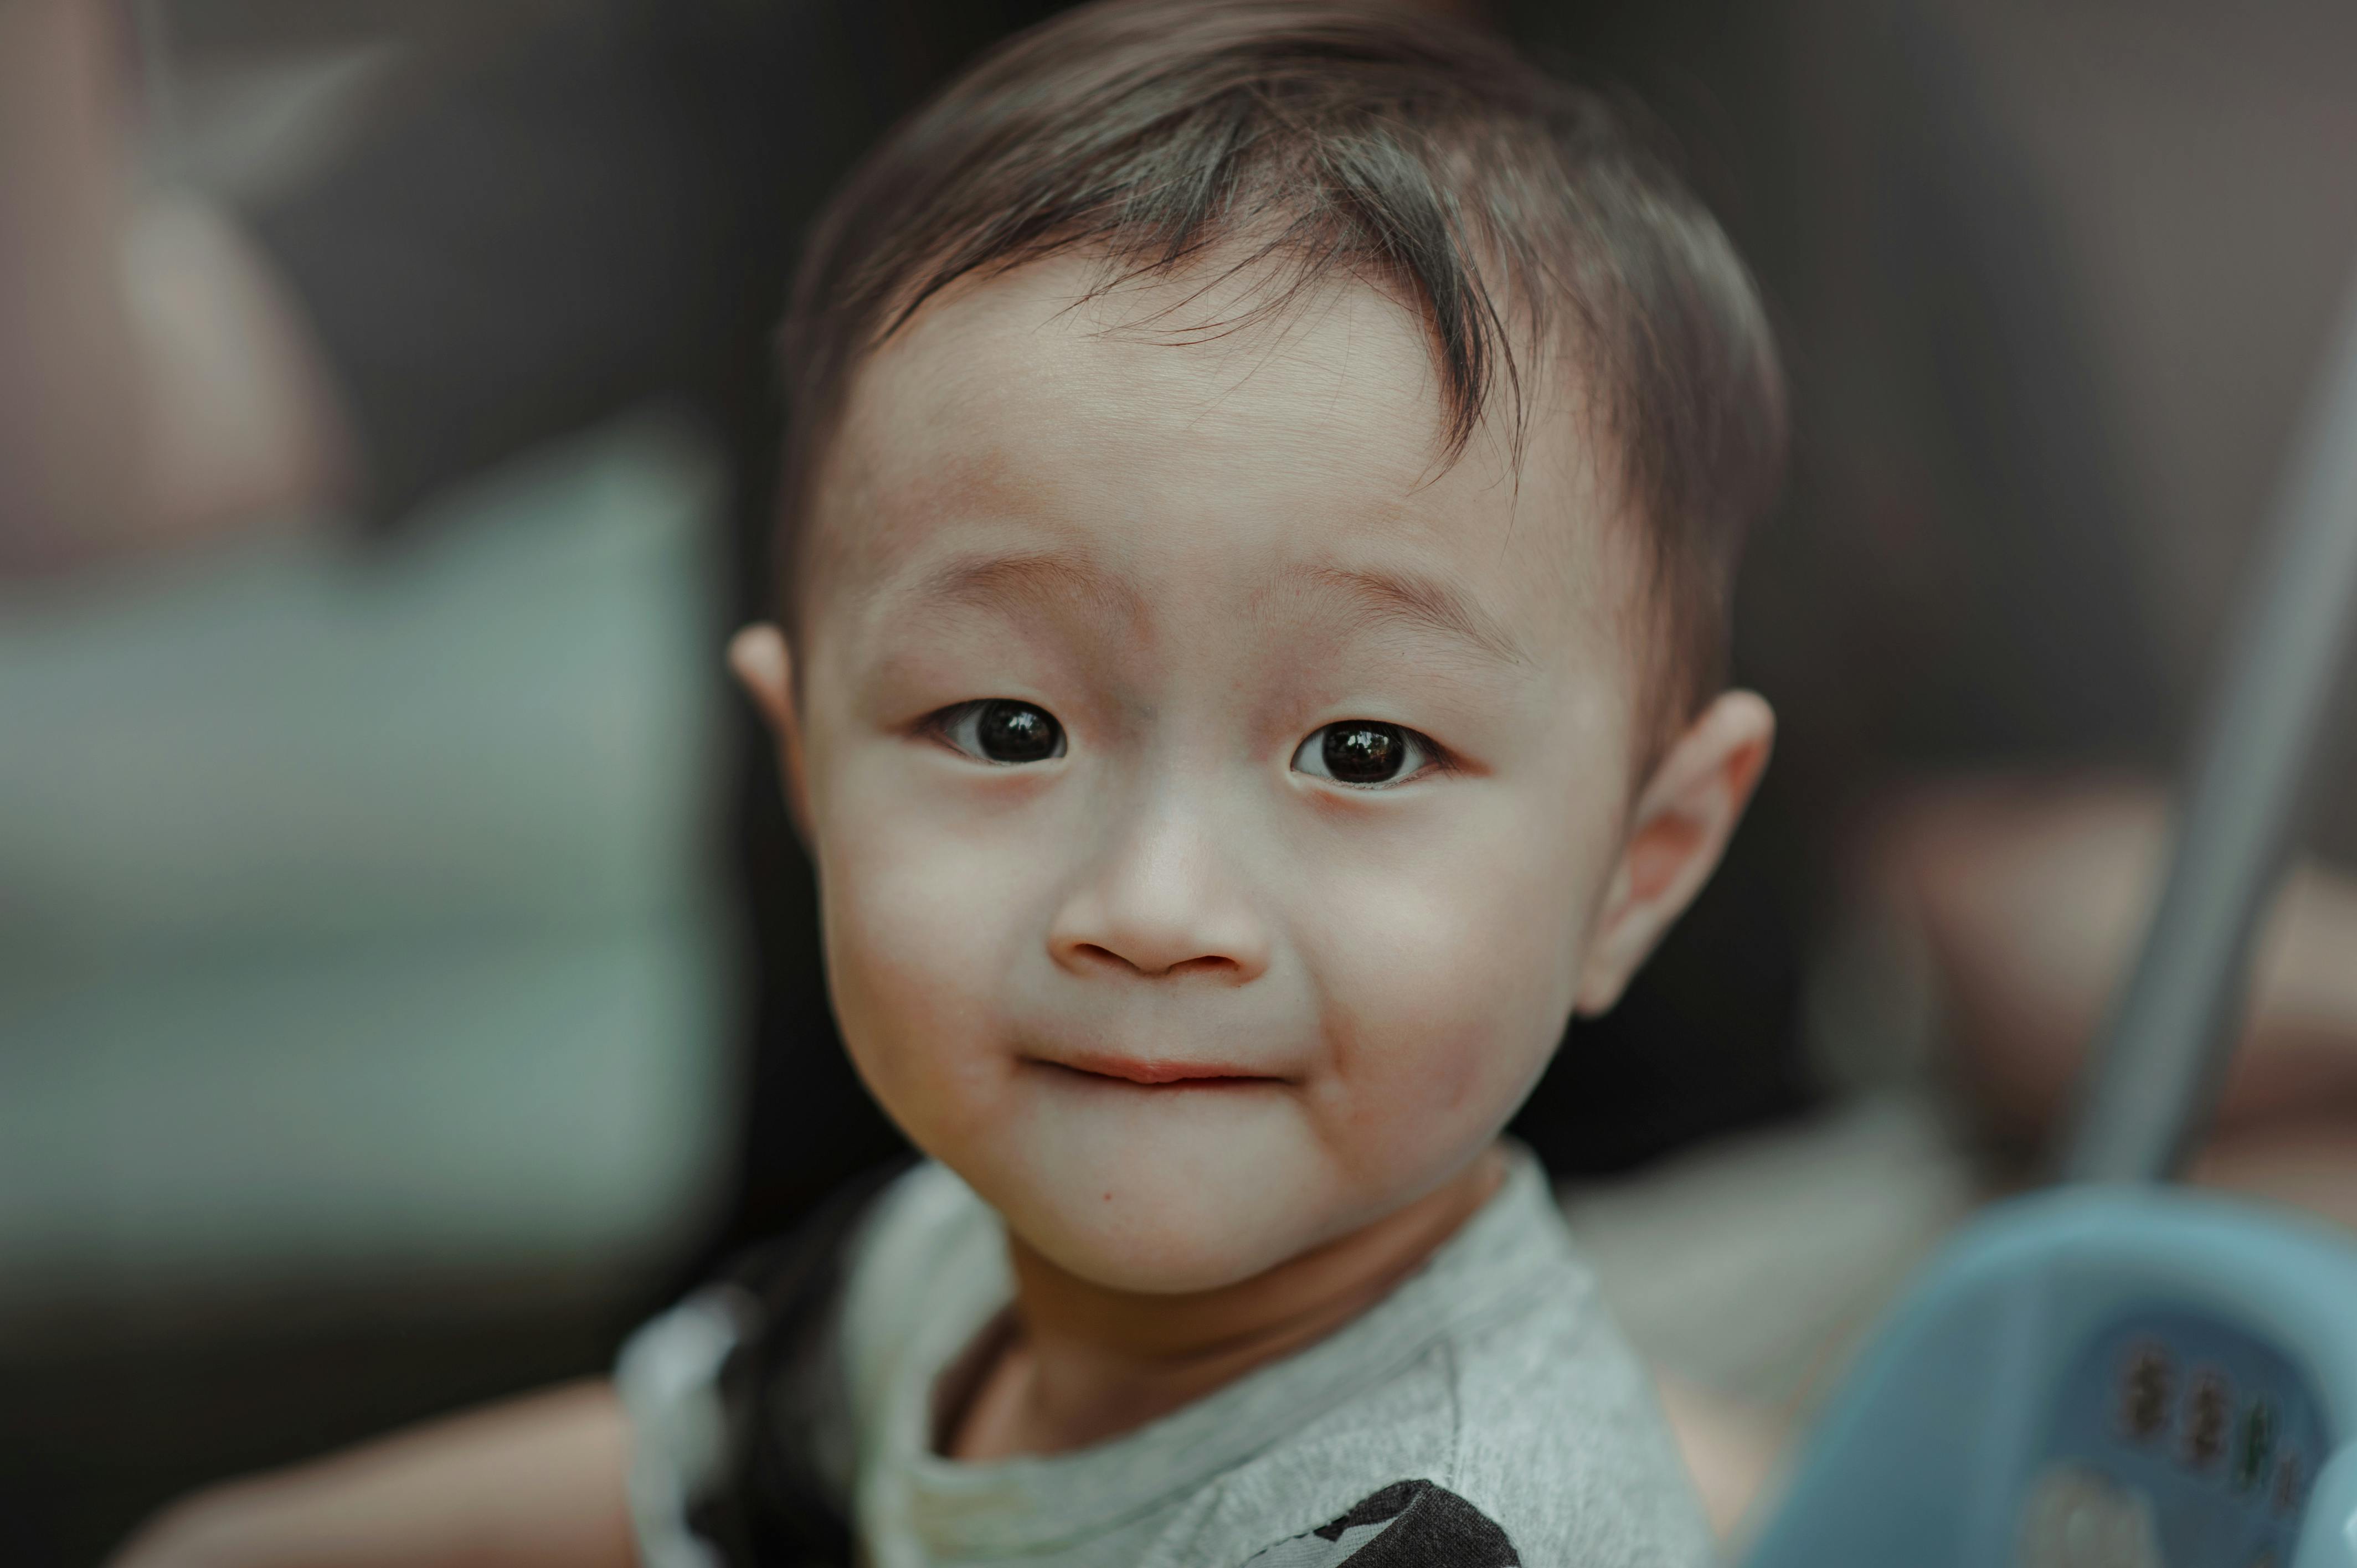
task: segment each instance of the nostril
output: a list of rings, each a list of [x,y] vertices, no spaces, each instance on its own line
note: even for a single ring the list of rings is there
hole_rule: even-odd
[[[1072,958],[1083,963],[1112,968],[1147,976],[1163,977],[1190,974],[1226,976],[1242,972],[1243,965],[1233,958],[1218,954],[1201,955],[1157,967],[1137,961],[1101,943],[1077,942],[1068,950]]]

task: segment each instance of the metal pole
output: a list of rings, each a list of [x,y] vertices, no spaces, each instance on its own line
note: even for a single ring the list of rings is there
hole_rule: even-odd
[[[2244,1016],[2251,950],[2293,844],[2306,782],[2357,621],[2357,290],[2352,290],[2322,369],[2321,381],[2278,504],[2269,562],[2245,610],[2192,774],[2173,861],[2135,972],[2117,1000],[2093,1068],[2063,1172],[2068,1180],[2149,1182],[2175,1175],[2206,1127]]]

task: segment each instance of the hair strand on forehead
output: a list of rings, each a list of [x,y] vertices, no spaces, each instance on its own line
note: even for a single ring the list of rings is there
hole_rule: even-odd
[[[1384,0],[1102,0],[1017,36],[978,63],[872,153],[823,214],[797,278],[782,338],[791,403],[781,522],[787,614],[804,493],[858,363],[944,288],[1069,252],[1102,257],[1096,294],[1230,256],[1196,296],[1246,272],[1272,280],[1241,316],[1179,330],[1175,340],[1195,342],[1292,309],[1332,282],[1370,284],[1396,295],[1427,324],[1442,388],[1444,463],[1458,459],[1502,392],[1509,448],[1518,460],[1536,390],[1558,363],[1576,369],[1627,510],[1642,532],[1652,604],[1654,705],[1676,725],[1724,680],[1731,575],[1746,531],[1770,503],[1781,475],[1785,421],[1781,368],[1754,285],[1723,232],[1621,108],[1538,72],[1486,33]]]

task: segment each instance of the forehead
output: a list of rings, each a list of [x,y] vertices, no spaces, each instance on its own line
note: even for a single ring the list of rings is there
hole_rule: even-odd
[[[1164,570],[1222,571],[1246,584],[1294,568],[1399,570],[1451,584],[1516,637],[1551,645],[1620,615],[1636,579],[1572,385],[1525,386],[1531,407],[1519,460],[1510,455],[1511,397],[1500,394],[1461,456],[1445,455],[1442,391],[1426,324],[1398,301],[1362,283],[1332,283],[1275,305],[1280,273],[1211,265],[1097,294],[1094,261],[1068,255],[961,285],[927,305],[856,376],[809,510],[805,603],[858,600],[956,558],[996,550],[1072,553],[1147,588]]]

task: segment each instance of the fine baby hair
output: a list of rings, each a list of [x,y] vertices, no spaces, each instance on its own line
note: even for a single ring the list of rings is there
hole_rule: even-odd
[[[841,188],[819,221],[796,281],[781,344],[791,409],[781,515],[782,609],[791,624],[801,515],[848,379],[921,305],[960,280],[1072,252],[1102,259],[1101,290],[1209,263],[1214,277],[1259,273],[1248,317],[1285,313],[1338,280],[1383,288],[1428,323],[1447,417],[1444,463],[1460,456],[1501,391],[1512,406],[1502,429],[1515,452],[1534,404],[1574,365],[1577,397],[1598,423],[1652,574],[1652,708],[1672,732],[1724,678],[1729,584],[1741,541],[1780,481],[1785,418],[1779,360],[1755,287],[1724,234],[1628,109],[1546,76],[1489,36],[1402,4],[1331,5],[1280,0],[1117,0],[1070,13],[1010,41],[891,134]],[[1176,344],[1216,338],[1245,323],[1234,317],[1161,322]]]

